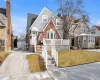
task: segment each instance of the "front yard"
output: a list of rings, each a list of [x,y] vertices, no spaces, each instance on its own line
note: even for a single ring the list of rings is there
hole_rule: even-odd
[[[58,51],[59,57],[58,56],[58,61],[59,67],[67,67],[74,66],[82,64],[86,64],[96,62],[100,62],[100,52],[92,52],[80,50],[61,50],[63,51]]]
[[[43,60],[40,56],[41,55],[35,54],[30,54],[32,55],[27,55],[27,59],[29,64],[30,72],[39,72],[47,70],[46,69],[45,64]]]

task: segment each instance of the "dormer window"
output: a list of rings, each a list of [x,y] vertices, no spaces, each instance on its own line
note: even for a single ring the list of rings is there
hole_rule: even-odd
[[[60,19],[56,19],[56,26],[61,26],[61,20]]]
[[[48,21],[48,16],[46,15],[42,15],[42,21],[43,23],[47,23]]]

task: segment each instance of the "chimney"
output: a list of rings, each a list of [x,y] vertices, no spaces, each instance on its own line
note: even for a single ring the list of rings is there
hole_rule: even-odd
[[[10,51],[11,47],[11,39],[12,29],[11,24],[11,20],[10,7],[10,0],[6,0],[6,11],[7,23],[7,46]]]
[[[6,15],[9,20],[10,20],[10,16],[11,18],[10,13],[10,0],[6,0]]]
[[[60,17],[61,17],[61,14],[59,12],[57,16]]]

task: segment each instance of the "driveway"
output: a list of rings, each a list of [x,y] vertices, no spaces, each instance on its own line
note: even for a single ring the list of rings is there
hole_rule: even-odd
[[[64,68],[60,69],[57,69],[49,71],[49,72],[54,78],[54,80],[100,80],[100,63],[92,63],[90,64],[82,65],[71,67]]]

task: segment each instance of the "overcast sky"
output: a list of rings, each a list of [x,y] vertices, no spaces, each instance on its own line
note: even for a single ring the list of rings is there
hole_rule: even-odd
[[[27,22],[27,15],[28,13],[32,13],[39,14],[44,7],[46,7],[56,14],[57,12],[57,4],[55,0],[11,0],[11,13],[12,23],[14,35],[19,35],[20,32],[24,32],[25,34]],[[91,20],[91,24],[93,24],[100,25],[100,0],[83,0],[84,2],[84,9],[87,13],[88,11],[89,16]],[[0,7],[4,7],[5,9],[6,3],[5,5],[5,0],[0,0]]]

